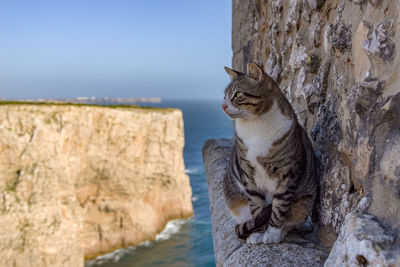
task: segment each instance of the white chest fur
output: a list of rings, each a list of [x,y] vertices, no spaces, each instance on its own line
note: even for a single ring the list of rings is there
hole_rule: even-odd
[[[288,131],[289,131],[293,123],[293,119],[287,117],[282,114],[276,102],[275,102],[272,107],[268,112],[250,120],[240,119],[236,119],[236,133],[242,140],[248,149],[247,152],[246,157],[255,168],[255,175],[254,179],[257,186],[262,190],[271,194],[273,194],[277,185],[277,181],[269,178],[263,166],[257,162],[257,158],[267,156],[273,143],[279,139]]]

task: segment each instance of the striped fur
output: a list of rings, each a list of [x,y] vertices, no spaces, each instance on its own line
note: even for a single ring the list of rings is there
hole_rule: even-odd
[[[223,108],[226,114],[235,121],[235,142],[232,152],[228,169],[224,178],[223,185],[226,202],[229,209],[238,222],[235,231],[239,238],[244,239],[251,243],[259,242],[260,232],[264,232],[261,239],[265,243],[280,243],[289,230],[304,223],[313,208],[317,191],[316,170],[314,154],[311,144],[304,130],[299,124],[291,106],[274,81],[255,63],[249,63],[245,74],[226,68],[233,81],[226,87]]]

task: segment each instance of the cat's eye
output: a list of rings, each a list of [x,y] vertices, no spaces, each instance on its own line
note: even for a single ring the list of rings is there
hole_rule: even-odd
[[[237,92],[235,95],[235,97],[243,97],[244,96],[243,92]]]

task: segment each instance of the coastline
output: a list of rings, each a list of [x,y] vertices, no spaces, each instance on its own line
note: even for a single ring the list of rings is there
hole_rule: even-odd
[[[186,218],[174,219],[167,221],[163,229],[158,233],[156,235],[153,239],[145,240],[136,245],[131,246],[127,247],[121,247],[114,250],[108,253],[100,255],[94,258],[89,259],[85,259],[85,266],[88,267],[95,266],[109,262],[116,262],[120,260],[124,256],[132,253],[139,247],[144,246],[148,247],[152,246],[156,242],[160,242],[165,241],[169,239],[180,231],[183,225],[188,223],[193,217],[193,215]]]
[[[122,247],[128,247],[156,237],[165,227],[170,220],[190,217],[194,214],[191,199],[192,193],[188,177],[184,172],[183,152],[184,140],[182,112],[178,109],[109,107],[88,105],[8,103],[1,105],[0,142],[1,175],[0,184],[0,209],[2,213],[0,225],[6,225],[0,229],[0,246],[5,256],[0,259],[0,265],[8,265],[15,260],[17,265],[44,266],[55,266],[62,262],[69,266],[83,266],[83,261]],[[167,159],[162,153],[169,155]]]

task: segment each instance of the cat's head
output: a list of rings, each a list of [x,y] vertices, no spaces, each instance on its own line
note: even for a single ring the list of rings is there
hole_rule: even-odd
[[[247,64],[247,72],[243,73],[233,70],[227,67],[225,67],[226,72],[230,75],[231,81],[225,90],[225,95],[222,107],[225,113],[232,119],[236,119],[241,118],[246,119],[250,119],[263,113],[267,112],[273,103],[273,98],[276,93],[277,86],[273,80],[266,74],[262,68],[255,63],[252,62]]]

